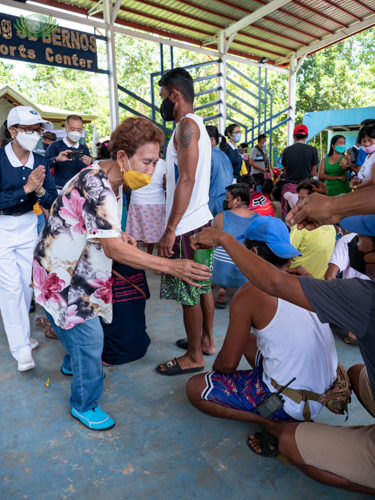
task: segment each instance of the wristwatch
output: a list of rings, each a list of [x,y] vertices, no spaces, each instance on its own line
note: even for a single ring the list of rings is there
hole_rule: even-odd
[[[39,198],[43,197],[45,195],[46,191],[44,187],[41,189],[43,189],[43,193],[40,195],[38,195],[35,191],[36,196]]]

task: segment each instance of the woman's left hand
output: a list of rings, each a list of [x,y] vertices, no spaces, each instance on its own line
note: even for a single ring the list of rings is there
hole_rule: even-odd
[[[127,243],[134,247],[137,247],[137,242],[135,238],[129,235],[124,232],[122,232],[122,240]]]

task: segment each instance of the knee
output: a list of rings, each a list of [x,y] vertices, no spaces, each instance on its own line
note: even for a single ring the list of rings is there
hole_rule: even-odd
[[[359,388],[359,377],[362,370],[365,366],[364,364],[357,364],[349,368],[347,372],[350,380],[352,384],[354,392],[357,393]]]
[[[191,378],[188,382],[186,388],[186,394],[188,399],[193,406],[196,406],[198,402],[202,399],[201,395],[205,385],[205,374],[200,374]]]

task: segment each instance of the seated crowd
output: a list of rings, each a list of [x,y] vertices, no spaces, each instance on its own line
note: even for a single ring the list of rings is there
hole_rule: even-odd
[[[90,158],[87,146],[79,142],[84,124],[78,116],[69,116],[66,125],[66,138],[47,145],[44,158],[33,152],[44,129],[51,130],[51,124],[24,106],[15,107],[9,114],[8,127],[13,141],[0,150],[0,236],[10,231],[15,241],[0,237],[0,272],[0,309],[11,352],[22,372],[36,367],[31,351],[39,346],[30,336],[28,314],[32,293],[28,286],[32,266],[35,302],[44,308],[46,317],[36,318],[47,336],[60,340],[67,352],[59,369],[71,379],[70,415],[91,430],[110,430],[116,423],[99,405],[105,373],[102,367],[126,363],[144,357],[150,342],[146,329],[145,302],[150,296],[145,271],[150,269],[161,275],[160,297],[181,303],[186,337],[175,342],[186,353],[155,367],[159,375],[172,376],[205,371],[204,355],[216,354],[213,323],[215,309],[227,308],[227,288],[237,289],[230,304],[227,333],[210,372],[196,374],[187,382],[186,395],[193,406],[207,415],[262,425],[264,429],[249,436],[247,445],[259,457],[284,457],[308,476],[326,484],[375,495],[375,426],[336,426],[333,414],[346,412],[352,389],[367,412],[375,417],[375,211],[375,187],[372,172],[375,148],[375,121],[363,124],[357,140],[367,154],[363,171],[346,152],[345,136],[333,136],[327,157],[319,163],[316,149],[306,144],[308,129],[300,124],[294,130],[295,144],[283,150],[280,168],[272,169],[266,146],[267,137],[262,133],[248,154],[248,144],[241,142],[241,127],[230,123],[222,137],[215,126],[204,127],[203,119],[194,112],[194,86],[189,72],[177,67],[165,73],[159,81],[162,119],[177,122],[164,161],[160,156],[165,137],[159,128],[144,117],[130,118],[120,123],[100,148],[98,159]],[[346,343],[357,344],[365,363],[345,368],[339,365],[331,323],[347,330]],[[206,250],[212,259],[212,268],[194,261],[195,250]],[[47,217],[37,239],[37,216],[32,207],[38,203]],[[332,425],[314,423],[325,405],[332,413]],[[11,166],[28,166],[24,179],[20,170],[11,178]],[[248,368],[238,369],[243,356]],[[352,309],[362,311],[360,316],[351,315]],[[158,255],[153,255],[154,243],[158,243]]]

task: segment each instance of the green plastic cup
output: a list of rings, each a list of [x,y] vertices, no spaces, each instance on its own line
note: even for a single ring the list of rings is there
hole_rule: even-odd
[[[207,280],[203,281],[193,280],[197,283],[203,285],[211,285],[212,283],[213,259],[214,261],[214,248],[209,248],[211,249],[199,249],[195,250],[194,255],[194,262],[196,262],[205,265],[210,268],[211,277]]]

